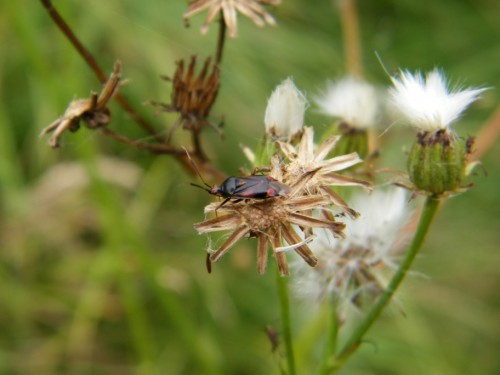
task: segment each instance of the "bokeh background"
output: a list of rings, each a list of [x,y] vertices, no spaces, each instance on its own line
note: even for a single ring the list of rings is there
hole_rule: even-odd
[[[65,136],[61,150],[51,150],[37,134],[63,112],[69,102],[100,88],[98,81],[49,18],[39,1],[3,1],[0,10],[0,374],[277,374],[281,348],[273,353],[264,327],[280,327],[273,271],[260,277],[255,270],[255,242],[242,242],[207,275],[204,262],[207,239],[194,233],[193,223],[203,220],[202,208],[212,197],[188,185],[192,180],[171,157],[151,155],[115,142],[87,129]],[[399,293],[399,305],[391,307],[366,337],[368,341],[341,373],[423,375],[500,373],[500,272],[500,149],[498,142],[483,159],[483,165],[472,178],[475,188],[448,201],[434,224],[411,276]],[[338,8],[330,1],[285,0],[274,13],[279,26],[260,29],[244,17],[239,19],[239,38],[227,41],[222,68],[222,88],[212,113],[225,115],[225,140],[208,130],[202,139],[214,164],[231,176],[245,163],[239,144],[255,145],[262,134],[265,103],[275,85],[290,75],[310,99],[325,83],[346,73]],[[376,84],[387,85],[390,80],[374,53],[378,52],[390,73],[400,68],[428,70],[441,66],[456,83],[491,88],[455,127],[462,136],[475,135],[500,102],[500,3],[496,0],[447,0],[435,1],[383,0],[358,2],[365,78]],[[195,54],[204,57],[213,52],[217,33],[215,24],[203,38],[198,31],[205,15],[192,18],[190,29],[183,26],[182,15],[187,3],[181,0],[147,1],[119,0],[55,1],[56,6],[108,73],[116,59],[122,60],[124,75],[129,81],[121,91],[139,106],[140,112],[167,130],[174,118],[154,115],[155,109],[140,104],[147,100],[169,101],[170,86],[158,76],[173,73],[176,60]],[[292,299],[300,374],[312,373],[319,350],[318,323],[301,301]],[[414,130],[396,126],[381,135],[383,166],[404,168],[404,148],[410,146]],[[135,139],[149,140],[114,103],[112,128]],[[321,132],[330,122],[311,107],[305,120]]]

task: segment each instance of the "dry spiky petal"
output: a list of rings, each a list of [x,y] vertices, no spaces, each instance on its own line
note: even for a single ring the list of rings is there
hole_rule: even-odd
[[[280,273],[280,275],[284,276],[288,276],[289,275],[289,271],[288,264],[286,260],[286,256],[284,252],[280,252],[275,250],[281,246],[281,234],[282,233],[278,232],[272,237],[272,241],[273,253],[278,266],[278,269]]]
[[[258,242],[257,251],[257,266],[259,274],[263,275],[265,272],[267,264],[268,254],[268,247],[269,245],[267,236],[264,234],[260,234],[257,238]]]
[[[308,246],[303,242],[290,225],[287,225],[282,228],[282,233],[285,240],[288,244],[292,246],[295,244],[299,245],[293,249],[312,267],[315,267],[317,264],[317,259],[312,252]]]
[[[235,243],[251,231],[247,228],[248,227],[242,226],[234,231],[230,236],[223,244],[223,245],[212,254],[210,255],[210,259],[213,263],[214,262],[218,261]]]
[[[313,133],[311,128],[306,128],[297,151],[292,145],[280,142],[283,153],[290,159],[290,163],[285,163],[276,156],[272,158],[269,176],[276,180],[279,184],[287,187],[283,194],[262,199],[250,196],[242,201],[241,196],[228,196],[223,207],[218,203],[213,203],[205,207],[205,213],[214,213],[220,216],[195,225],[199,233],[227,230],[233,233],[209,258],[214,262],[221,258],[238,240],[246,236],[257,237],[257,267],[260,274],[265,273],[268,245],[271,244],[280,274],[287,275],[288,269],[285,252],[290,249],[302,257],[309,266],[316,267],[317,260],[307,243],[311,240],[314,228],[326,228],[336,237],[342,237],[345,224],[335,220],[335,216],[330,213],[332,202],[353,217],[358,214],[346,204],[346,202],[328,187],[334,183],[337,176],[334,172],[360,162],[356,153],[335,158],[324,160],[339,138],[332,137],[314,153]],[[339,176],[338,180],[344,184],[366,186],[366,182]],[[295,227],[302,232],[300,236],[296,231]],[[275,193],[276,188],[268,186]],[[289,246],[282,246],[283,240]]]
[[[368,182],[345,176],[340,175],[334,172],[346,169],[362,162],[357,153],[353,153],[327,159],[327,156],[339,140],[339,136],[333,136],[329,138],[315,150],[314,145],[314,133],[312,127],[305,127],[300,144],[296,147],[288,143],[278,142],[282,152],[289,161],[285,166],[285,172],[282,171],[282,167],[273,165],[273,173],[279,169],[279,173],[283,173],[283,180],[288,183],[293,180],[298,186],[292,192],[299,195],[317,195],[326,194],[332,204],[339,206],[342,210],[352,216],[355,211],[349,208],[347,204],[337,195],[333,193],[329,193],[329,186],[340,186],[345,185],[354,186],[371,187]],[[304,178],[309,173],[314,173],[305,180]],[[301,185],[297,182],[301,180]]]
[[[241,220],[237,218],[233,215],[229,214],[230,215],[219,216],[209,220],[207,220],[201,223],[195,224],[194,228],[200,233],[207,233],[215,231],[228,230],[233,229],[237,227],[241,224]]]
[[[221,123],[215,124],[208,120],[212,106],[214,105],[220,86],[220,73],[219,66],[213,62],[209,56],[205,61],[198,75],[196,73],[197,61],[197,56],[192,56],[186,70],[186,63],[183,59],[176,62],[177,66],[175,73],[172,79],[171,103],[167,104],[151,101],[150,104],[159,106],[162,111],[169,112],[176,112],[180,116],[171,130],[170,139],[173,131],[178,125],[184,129],[198,131],[204,126],[210,126],[220,133]]]
[[[278,5],[281,1],[273,0],[193,0],[188,4],[188,8],[183,16],[186,23],[189,17],[208,9],[207,16],[201,29],[201,33],[204,34],[208,31],[208,27],[218,13],[221,12],[225,23],[228,29],[229,36],[233,38],[237,36],[237,12],[239,12],[253,21],[257,26],[262,27],[267,23],[270,25],[275,25],[275,20],[265,9],[261,4],[266,5]]]

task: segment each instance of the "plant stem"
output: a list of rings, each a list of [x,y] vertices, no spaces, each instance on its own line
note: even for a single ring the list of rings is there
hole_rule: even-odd
[[[343,32],[346,63],[346,67],[347,71],[358,78],[361,78],[362,74],[361,51],[361,44],[359,36],[359,25],[356,0],[341,0],[339,3],[341,18],[342,30]]]
[[[363,337],[380,315],[405,277],[419,251],[433,219],[439,206],[439,200],[428,196],[425,202],[422,214],[415,234],[408,250],[402,262],[392,278],[388,286],[367,314],[363,321],[360,323],[348,338],[336,356],[336,362],[332,370],[338,370],[345,362],[356,350],[360,344]]]
[[[319,375],[324,375],[328,374],[329,367],[330,367],[329,363],[336,350],[338,334],[339,325],[339,321],[337,311],[337,300],[334,298],[330,303],[328,307],[328,321],[327,334],[325,346],[323,356],[319,367],[317,373]]]
[[[123,135],[117,133],[106,127],[99,128],[103,134],[115,140],[136,148],[141,150],[145,150],[153,154],[165,154],[176,155],[180,157],[184,157],[186,155],[186,151],[181,148],[177,148],[167,144],[163,143],[150,143],[134,140],[127,137]]]
[[[219,31],[216,49],[215,60],[215,64],[219,66],[220,66],[221,61],[223,52],[224,44],[226,37],[226,32],[227,28],[226,23],[223,16],[221,11],[219,23]]]
[[[80,55],[98,78],[101,83],[105,83],[107,79],[106,75],[97,62],[97,61],[91,53],[80,41],[72,30],[59,13],[50,0],[41,0],[41,2],[49,14],[52,19]],[[164,142],[163,138],[146,119],[139,114],[133,107],[126,98],[119,93],[116,93],[114,97],[119,104],[134,120],[138,125],[153,136],[158,142]]]
[[[118,92],[113,96],[123,110],[127,112],[136,123],[153,137],[160,144],[148,144],[144,142],[130,140],[130,139],[110,130],[109,128],[101,129],[105,135],[115,139],[116,140],[153,153],[174,155],[181,165],[194,176],[196,174],[191,164],[186,157],[184,148],[180,147],[175,147],[168,145],[165,138],[158,132],[157,132],[152,124],[140,114],[124,96]],[[49,15],[57,26],[94,73],[101,83],[105,83],[107,79],[106,75],[91,52],[82,43],[54,6],[51,0],[40,0],[43,6],[47,11]],[[216,177],[223,176],[223,173],[219,171],[206,160],[200,158],[200,162],[204,165],[210,174]],[[218,44],[218,62],[221,58],[226,26],[221,24],[221,33]]]
[[[281,314],[283,336],[286,352],[286,356],[288,367],[288,375],[296,375],[295,363],[292,340],[291,325],[290,310],[288,290],[288,278],[281,276],[281,275],[278,269],[276,269],[276,276],[277,288],[279,297]]]

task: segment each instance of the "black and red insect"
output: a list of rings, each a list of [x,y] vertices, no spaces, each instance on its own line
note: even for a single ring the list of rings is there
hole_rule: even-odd
[[[289,194],[291,190],[290,186],[283,183],[268,175],[257,175],[253,174],[245,177],[237,177],[233,176],[229,177],[220,184],[211,186],[204,180],[195,163],[187,152],[187,155],[192,164],[194,169],[202,181],[205,187],[197,184],[191,183],[191,185],[201,188],[211,194],[225,199],[219,207],[231,200],[237,202],[243,200],[259,200],[281,196]]]
[[[221,197],[226,199],[221,204],[221,206],[230,200],[238,201],[245,200],[254,200],[270,198],[287,195],[291,190],[289,186],[267,175],[251,175],[244,177],[230,177],[225,180],[219,185],[209,186],[202,178],[202,180],[207,188],[195,184],[191,184],[201,188],[213,195]]]

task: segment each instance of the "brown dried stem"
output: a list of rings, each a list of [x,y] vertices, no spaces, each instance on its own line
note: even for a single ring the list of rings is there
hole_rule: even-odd
[[[158,133],[152,125],[134,109],[128,100],[119,93],[116,93],[114,97],[119,104],[131,117],[139,126],[153,136],[159,144],[152,144],[145,142],[135,141],[128,138],[113,131],[106,127],[100,129],[105,135],[125,144],[157,154],[168,154],[175,155],[177,159],[189,173],[196,175],[197,173],[192,164],[186,157],[184,148],[179,148],[168,145],[162,135]],[[47,11],[54,22],[91,69],[99,80],[103,85],[107,80],[106,75],[90,52],[80,41],[72,30],[59,13],[50,0],[41,0],[42,4]],[[200,169],[218,179],[227,177],[211,164],[207,162],[200,148],[198,134],[193,134],[193,140],[195,144],[198,165]],[[220,60],[222,54],[223,36],[218,46],[218,55]]]
[[[222,14],[221,12],[219,22],[219,31],[216,50],[215,58],[215,62],[219,67],[222,59],[223,50],[226,37],[226,32],[227,28],[226,23]]]
[[[341,16],[341,21],[344,40],[344,46],[345,50],[347,71],[358,78],[362,78],[361,49],[361,43],[359,35],[359,25],[356,0],[340,0],[339,4]]]
[[[154,154],[169,154],[178,155],[182,156],[185,155],[185,150],[181,148],[174,147],[170,145],[166,144],[150,143],[139,141],[133,140],[123,135],[116,133],[108,128],[104,127],[101,130],[103,134],[111,138],[128,145],[134,147],[138,149],[145,150]]]
[[[94,57],[90,52],[80,41],[53,5],[50,0],[41,0],[43,5],[55,23],[88,65],[96,75],[100,82],[104,84],[107,80],[106,75],[99,65]],[[157,133],[153,126],[135,110],[128,100],[119,93],[117,93],[114,97],[119,104],[133,119],[140,127],[154,136],[157,141],[164,142],[163,137]]]

